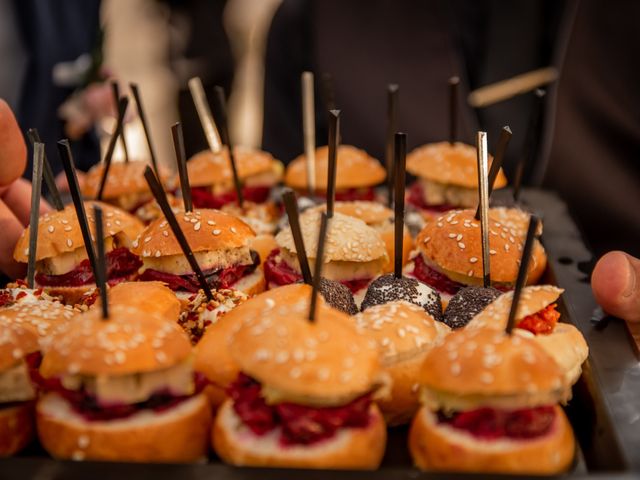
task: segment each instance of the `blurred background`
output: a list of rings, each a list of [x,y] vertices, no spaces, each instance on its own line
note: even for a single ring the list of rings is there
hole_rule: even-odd
[[[640,71],[635,64],[640,48],[640,2],[583,0],[519,0],[513,3],[495,0],[373,0],[367,1],[305,0],[0,0],[0,95],[13,107],[23,131],[35,126],[46,143],[49,157],[56,162],[55,141],[66,136],[72,140],[77,165],[84,170],[99,161],[114,123],[115,104],[109,80],[117,80],[122,94],[130,95],[129,82],[138,84],[157,156],[167,167],[175,164],[169,127],[178,120],[183,124],[188,156],[207,147],[187,86],[188,79],[199,75],[211,100],[214,86],[221,85],[229,95],[230,133],[235,143],[267,150],[286,163],[302,152],[300,73],[307,69],[316,73],[317,144],[326,144],[326,108],[333,105],[342,110],[342,139],[384,160],[387,84],[400,85],[399,127],[409,135],[409,147],[447,139],[449,122],[447,81],[453,75],[460,76],[459,139],[472,144],[477,129],[488,131],[490,149],[496,142],[501,126],[509,125],[514,134],[504,167],[509,178],[513,178],[517,161],[526,158],[525,184],[553,189],[566,201],[596,254],[616,247],[640,254],[640,92]],[[540,69],[552,74],[544,84],[546,94],[540,99],[531,91],[478,108],[468,101],[482,87]],[[131,158],[147,159],[149,155],[144,134],[134,106],[129,107],[125,132]],[[119,146],[114,158],[124,156]]]

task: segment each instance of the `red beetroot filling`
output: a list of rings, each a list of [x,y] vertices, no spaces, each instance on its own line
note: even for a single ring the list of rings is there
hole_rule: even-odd
[[[195,208],[208,208],[219,209],[228,204],[236,201],[237,197],[235,189],[216,195],[211,192],[210,187],[192,187],[191,191],[193,204]],[[268,186],[245,186],[242,187],[243,199],[257,204],[267,202],[272,188]]]
[[[517,325],[517,328],[527,330],[536,335],[541,334],[548,334],[552,333],[557,323],[560,316],[560,313],[556,310],[557,304],[554,303],[539,311],[522,319]]]
[[[367,427],[370,421],[370,415],[371,395],[366,394],[341,407],[315,408],[286,402],[274,405],[267,405],[260,393],[261,387],[259,383],[250,377],[240,373],[237,379],[228,389],[228,393],[233,402],[233,409],[243,422],[257,435],[263,435],[280,426],[282,431],[280,442],[284,445],[302,444],[306,445],[330,438],[341,428],[362,428]]]
[[[277,261],[276,259],[280,252],[280,249],[274,249],[269,255],[264,263],[264,271],[265,279],[268,284],[272,284],[280,286],[296,283],[302,281],[302,275],[294,269],[283,260]],[[344,280],[339,282],[348,287],[353,294],[366,287],[371,281],[370,277],[364,279]]]
[[[463,284],[450,279],[444,274],[435,270],[426,264],[421,253],[414,258],[414,270],[412,275],[419,280],[429,285],[440,292],[452,295],[455,295],[458,291],[467,286]],[[491,286],[503,292],[510,291],[510,287],[498,284]]]
[[[375,201],[375,191],[373,187],[360,187],[362,188],[357,188],[341,189],[336,191],[335,197],[336,201]]]
[[[107,265],[107,276],[109,284],[113,285],[127,279],[133,274],[143,265],[139,258],[124,247],[119,247],[107,253],[106,257]],[[61,275],[47,275],[39,272],[35,277],[37,284],[45,286],[74,287],[95,283],[92,269],[89,260],[85,259],[75,268],[69,272]]]
[[[199,393],[203,390],[207,383],[206,377],[198,372],[194,373],[194,381],[195,387],[193,395],[176,395],[167,389],[160,390],[152,394],[146,401],[133,404],[101,404],[96,397],[83,390],[78,391],[66,389],[59,378],[44,379],[36,370],[35,375],[32,371],[32,379],[42,391],[56,393],[68,401],[74,411],[88,421],[107,421],[127,418],[143,410],[152,410],[157,413],[164,412]]]
[[[445,212],[457,208],[456,206],[448,204],[440,204],[436,205],[428,204],[424,199],[423,193],[424,189],[423,185],[419,181],[415,181],[408,189],[408,193],[407,202],[412,205],[420,209],[433,211],[434,212]]]
[[[248,265],[238,265],[229,267],[222,269],[211,269],[202,271],[210,288],[219,289],[225,289],[230,288],[242,278],[254,272],[260,262],[259,256],[256,251],[251,251],[251,255],[253,263]],[[195,293],[201,288],[198,280],[195,274],[176,275],[152,269],[147,269],[139,276],[139,280],[144,281],[158,281],[166,283],[168,287],[175,291],[185,291]]]
[[[485,407],[469,411],[454,413],[448,416],[441,412],[437,414],[439,423],[445,423],[452,427],[466,432],[477,438],[485,440],[494,440],[502,438],[517,439],[530,439],[545,435],[551,430],[555,417],[555,410],[553,406],[542,406],[540,407],[528,408],[513,410],[501,410]]]

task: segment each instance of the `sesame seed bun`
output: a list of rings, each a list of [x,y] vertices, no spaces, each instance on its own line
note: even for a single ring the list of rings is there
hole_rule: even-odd
[[[221,153],[215,153],[210,150],[201,151],[189,159],[187,164],[189,180],[192,187],[206,186],[233,182],[232,170],[227,147],[223,147]],[[234,157],[240,180],[246,180],[252,176],[270,173],[274,176],[272,180],[274,185],[280,181],[284,168],[281,162],[267,152],[246,147],[234,147]]]
[[[211,209],[197,209],[192,212],[181,212],[176,215],[176,219],[186,238],[193,252],[230,250],[247,246],[251,238],[255,236],[254,232],[248,225],[238,218],[220,211]],[[154,221],[143,231],[133,244],[132,252],[142,257],[158,257],[176,255],[184,255],[181,248],[166,220],[162,218]]]
[[[251,314],[230,341],[231,356],[241,371],[262,383],[262,393],[270,404],[288,401],[304,405],[321,407],[344,405],[375,388],[380,380],[378,356],[374,346],[355,332],[348,315],[328,307],[318,309],[313,323],[307,319],[309,297],[305,296],[290,304],[277,304],[273,301],[263,305],[246,302],[243,310],[251,309]]]
[[[101,312],[97,309],[88,311],[76,317],[73,322],[62,325],[55,335],[43,358],[40,371],[45,378],[68,374],[92,376],[105,375],[120,375],[150,372],[167,369],[187,360],[191,354],[191,344],[185,333],[178,325],[148,312],[143,313],[138,309],[122,305],[112,305],[110,311],[110,317],[106,321],[101,318]]]
[[[14,366],[27,355],[39,350],[38,338],[31,328],[16,323],[0,322],[0,372],[7,370]]]
[[[48,393],[37,402],[36,415],[39,439],[46,451],[56,459],[90,460],[156,463],[176,463],[193,462],[206,459],[211,421],[211,412],[205,395],[198,394],[168,409],[157,412],[145,410],[126,418],[106,421],[88,421],[74,411],[69,403],[58,394]]]
[[[0,408],[0,458],[12,456],[22,450],[31,442],[35,435],[34,412],[34,406],[33,402],[22,402],[11,404]]]
[[[393,212],[392,210],[376,202],[360,201],[350,201],[348,202],[335,202],[334,211],[352,217],[357,218],[363,221],[369,226],[377,230],[385,244],[389,261],[383,266],[383,273],[393,272],[395,254]],[[407,227],[405,225],[403,236],[403,266],[408,262],[410,253],[413,247],[413,240]],[[320,211],[326,211],[326,203],[314,208]]]
[[[146,192],[150,192],[149,187],[144,176],[144,172],[149,163],[145,161],[133,161],[129,162],[115,162],[111,164],[102,197],[105,200],[113,199],[123,195]],[[93,198],[97,196],[104,169],[104,164],[100,163],[93,166],[87,173],[81,189],[84,197]],[[168,190],[172,190],[175,186],[175,177],[170,170],[159,164],[160,176],[163,186]]]
[[[336,189],[343,189],[374,186],[383,182],[386,177],[386,172],[378,160],[370,156],[363,150],[347,145],[340,145],[337,152],[336,171]],[[286,168],[284,180],[286,185],[297,190],[304,190],[308,187],[306,168],[306,158],[304,154],[295,158]],[[328,166],[328,146],[323,146],[316,149],[315,158],[316,190],[325,192],[327,188]]]
[[[415,465],[422,470],[444,471],[453,472],[548,475],[557,474],[568,470],[572,464],[575,452],[575,439],[570,425],[562,409],[555,405],[555,420],[549,433],[540,437],[520,440],[502,439],[489,441],[478,439],[462,431],[458,431],[447,425],[438,423],[435,415],[426,408],[420,409],[412,424],[409,437],[409,447]]]
[[[227,463],[240,466],[321,469],[376,469],[381,463],[386,443],[386,427],[376,404],[370,406],[370,424],[364,428],[342,428],[331,438],[309,445],[300,445],[282,446],[279,440],[279,429],[262,436],[254,435],[235,413],[231,401],[225,401],[216,417],[212,434],[213,444],[217,454]]]
[[[443,184],[460,186],[461,187],[477,189],[477,149],[473,146],[458,142],[452,145],[448,142],[438,142],[424,145],[415,149],[407,155],[406,170],[413,175]],[[508,183],[501,168],[496,179],[494,189],[503,188]],[[493,157],[489,156],[489,167],[493,161]]]
[[[57,326],[67,322],[74,318],[79,312],[71,306],[65,305],[58,301],[50,300],[41,300],[29,302],[19,302],[7,307],[0,309],[0,323],[5,322],[15,324],[30,330],[38,336],[41,341],[46,340],[57,327]]]
[[[78,220],[73,205],[67,205],[64,210],[47,213],[40,217],[38,224],[38,241],[36,255],[36,261],[55,257],[60,254],[70,252],[84,246],[84,242]],[[84,202],[92,238],[95,234],[95,222],[91,205],[98,204],[102,207],[105,227],[104,232],[104,238],[117,236],[123,246],[129,247],[130,243],[144,228],[143,224],[133,216],[115,207],[99,202]],[[18,241],[14,251],[14,260],[25,263],[28,259],[29,227],[27,227]]]
[[[450,330],[445,324],[438,322],[420,307],[401,300],[371,307],[354,317],[356,329],[360,335],[375,340],[380,352],[380,362],[385,372],[391,377],[392,385],[390,397],[378,400],[377,402],[388,424],[396,425],[408,422],[419,407],[418,388],[418,376],[426,354],[435,342],[445,336]]]
[[[496,207],[489,210],[490,217],[501,224],[501,227],[507,227],[509,231],[513,230],[524,244],[526,237],[529,221],[531,214],[519,208]],[[540,279],[546,270],[547,262],[547,257],[546,252],[540,240],[536,238],[534,241],[532,256],[535,260],[534,266],[529,273],[528,284],[536,284]],[[536,233],[538,237],[542,235],[543,227],[543,223],[539,221]]]
[[[558,323],[551,334],[533,335],[531,332],[517,328],[513,330],[514,334],[529,338],[537,343],[553,358],[564,373],[565,381],[568,385],[574,385],[582,373],[582,364],[587,360],[589,351],[588,346],[583,336],[575,326],[565,323]]]
[[[416,238],[416,246],[428,264],[433,265],[453,280],[465,284],[482,284],[482,252],[480,222],[474,218],[475,210],[456,210],[445,213],[426,225]],[[490,267],[492,282],[512,284],[516,281],[523,246],[521,240],[516,233],[490,219],[489,228]],[[536,268],[536,257],[532,257],[529,268],[529,272]]]
[[[180,311],[181,306],[180,302],[173,291],[160,282],[122,282],[109,289],[108,294],[109,304],[114,306],[119,305],[135,308],[142,312],[148,313],[154,316],[158,316],[168,321],[173,322],[177,321]],[[91,309],[101,310],[101,301],[100,299],[91,306]]]
[[[284,306],[293,304],[303,299],[308,299],[311,292],[311,286],[304,284],[293,284],[273,289],[258,295],[237,306],[208,327],[195,349],[194,370],[205,375],[211,384],[204,388],[213,407],[217,408],[226,398],[225,390],[237,377],[240,371],[230,352],[229,345],[232,336],[245,322],[255,318],[256,313],[262,311],[272,305]],[[324,302],[320,295],[318,301],[318,308],[324,308]]]
[[[487,329],[460,329],[449,334],[440,345],[435,346],[427,355],[420,376],[423,403],[434,410],[439,408],[456,411],[488,406],[498,408],[518,408],[552,404],[568,399],[570,392],[569,387],[564,381],[563,373],[553,359],[534,340]]]
[[[325,264],[334,261],[359,262],[367,262],[380,259],[386,262],[387,258],[385,243],[378,232],[359,219],[335,212],[328,225],[324,256]],[[320,222],[320,211],[305,211],[300,217],[300,226],[307,256],[311,260],[315,260]],[[290,227],[283,230],[276,235],[276,241],[278,245],[289,253],[295,255],[296,251],[295,245]]]
[[[515,318],[516,322],[545,308],[558,300],[560,296],[565,290],[551,285],[540,285],[538,286],[529,286],[522,289],[521,295]],[[468,323],[467,328],[486,328],[503,331],[506,327],[513,297],[513,290],[502,294],[487,306]]]

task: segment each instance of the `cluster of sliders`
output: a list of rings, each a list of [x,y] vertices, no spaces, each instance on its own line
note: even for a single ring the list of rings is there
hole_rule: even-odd
[[[537,284],[547,265],[538,218],[517,207],[489,208],[490,190],[507,182],[499,168],[510,132],[505,128],[493,161],[487,154],[486,133],[479,132],[476,147],[452,141],[420,147],[406,156],[406,134],[389,135],[387,170],[362,150],[339,144],[339,111],[329,111],[329,146],[317,148],[306,121],[307,151],[285,169],[267,153],[229,146],[223,93],[218,91],[220,137],[197,79],[190,83],[210,148],[186,162],[180,125],[172,127],[180,181],[145,162],[110,163],[128,101],[120,98],[118,124],[103,163],[91,171],[81,193],[67,141],[58,142],[74,205],[61,204],[37,132],[30,132],[34,143],[34,193],[31,224],[15,248],[15,259],[28,264],[28,277],[0,292],[0,455],[14,455],[37,437],[46,451],[58,459],[150,462],[196,462],[208,457],[211,447],[222,460],[233,465],[340,469],[376,469],[385,453],[387,427],[411,423],[408,445],[416,466],[425,470],[554,474],[571,468],[575,447],[574,435],[560,405],[566,403],[589,350],[577,328],[559,321],[560,287]],[[414,240],[404,224],[406,199],[423,215],[424,226]],[[56,211],[38,217],[39,193],[43,177],[51,192]],[[388,197],[379,199],[374,189],[390,174]],[[405,193],[405,167],[419,178]],[[309,208],[300,213],[298,198],[310,191]],[[283,176],[288,187],[280,197],[274,193]],[[138,90],[133,88],[139,112],[146,125]],[[282,206],[289,221],[279,225]]]

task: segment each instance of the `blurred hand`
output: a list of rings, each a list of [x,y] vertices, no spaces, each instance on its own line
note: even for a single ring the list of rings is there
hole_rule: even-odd
[[[21,178],[26,166],[26,158],[27,152],[23,137],[11,110],[4,100],[0,99],[0,244],[0,270],[12,278],[24,277],[26,270],[26,266],[13,261],[13,251],[18,239],[29,222],[31,195],[31,185],[28,181]],[[43,198],[40,208],[41,214],[52,209]]]
[[[615,251],[605,254],[597,263],[592,274],[591,284],[594,296],[605,312],[630,322],[640,322],[640,260],[620,251]]]

